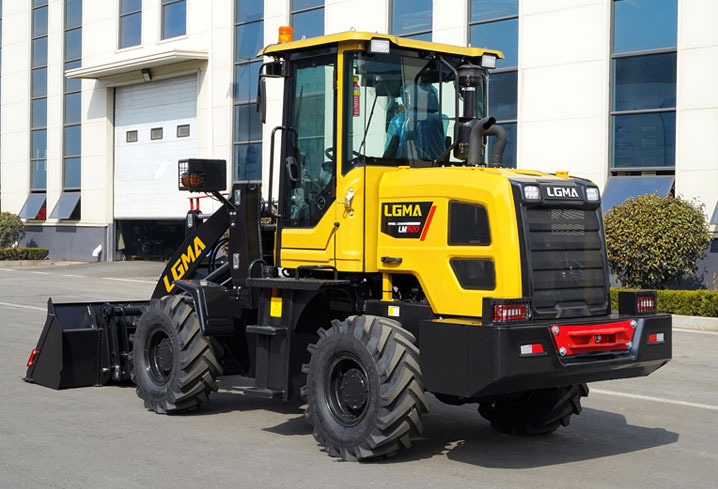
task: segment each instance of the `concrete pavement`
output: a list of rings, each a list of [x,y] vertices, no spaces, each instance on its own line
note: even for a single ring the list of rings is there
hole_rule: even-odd
[[[162,264],[122,263],[50,268],[0,270],[0,488],[37,488],[258,487],[263,488],[386,487],[497,488],[554,487],[607,488],[715,487],[718,471],[718,333],[679,331],[674,332],[674,360],[650,377],[591,384],[592,392],[584,402],[584,412],[553,435],[525,438],[504,436],[493,431],[472,405],[449,407],[430,396],[432,412],[424,418],[425,434],[410,451],[387,461],[364,464],[338,462],[319,450],[298,405],[244,398],[240,388],[252,382],[240,377],[223,378],[211,404],[196,414],[184,416],[160,416],[145,410],[132,387],[105,387],[55,391],[21,381],[30,350],[34,347],[44,322],[47,296],[59,301],[120,300],[146,299],[162,268]]]

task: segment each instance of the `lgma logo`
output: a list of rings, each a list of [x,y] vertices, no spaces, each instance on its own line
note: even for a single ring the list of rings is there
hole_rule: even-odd
[[[547,193],[548,197],[555,198],[573,198],[578,199],[579,197],[577,190],[573,187],[547,187]]]

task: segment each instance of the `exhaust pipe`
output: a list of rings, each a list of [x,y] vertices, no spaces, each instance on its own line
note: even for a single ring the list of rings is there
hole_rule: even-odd
[[[496,123],[495,117],[486,117],[477,121],[472,127],[469,138],[469,146],[468,165],[473,166],[478,166],[482,165],[482,158],[483,136],[494,136],[496,139],[489,160],[489,167],[498,167],[502,165],[503,161],[503,155],[508,139],[506,131]]]

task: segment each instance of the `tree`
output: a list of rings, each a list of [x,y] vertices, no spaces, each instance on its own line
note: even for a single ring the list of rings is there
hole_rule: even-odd
[[[3,248],[11,246],[20,241],[25,235],[25,230],[23,222],[17,215],[7,212],[0,212],[0,248]]]
[[[634,197],[608,211],[604,216],[607,250],[610,269],[624,286],[634,288],[663,289],[697,270],[697,260],[702,257],[710,242],[709,228],[705,217],[703,204],[678,198],[664,197],[654,194]]]

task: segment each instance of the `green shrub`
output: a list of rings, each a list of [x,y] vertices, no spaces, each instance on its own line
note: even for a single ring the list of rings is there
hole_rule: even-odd
[[[23,222],[17,215],[7,212],[0,212],[0,248],[9,247],[20,241],[25,236],[25,228]]]
[[[702,257],[710,242],[709,230],[703,210],[704,205],[674,197],[661,197],[654,194],[640,196],[630,199],[608,211],[604,218],[608,259],[610,268],[624,287],[652,289],[663,289],[697,270],[696,261]]]
[[[0,260],[43,260],[49,255],[49,250],[42,248],[0,248]]]
[[[702,290],[657,290],[657,312],[691,316],[718,317],[718,291]],[[631,290],[629,289],[611,289],[611,305],[612,309],[618,309],[618,290]]]

